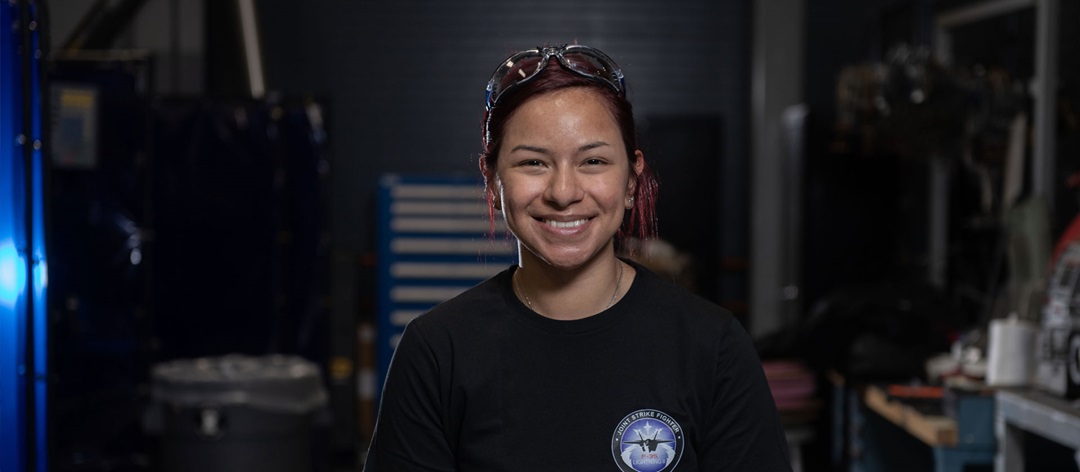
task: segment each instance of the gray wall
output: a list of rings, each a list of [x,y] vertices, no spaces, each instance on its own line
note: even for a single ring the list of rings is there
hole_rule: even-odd
[[[204,12],[202,0],[147,0],[128,29],[121,33],[114,46],[119,49],[143,49],[151,51],[156,60],[155,89],[159,94],[195,96],[203,93]],[[69,38],[80,20],[88,13],[95,2],[91,0],[48,0],[51,24],[46,28],[54,51],[62,47]],[[108,5],[116,5],[120,1],[114,0]]]

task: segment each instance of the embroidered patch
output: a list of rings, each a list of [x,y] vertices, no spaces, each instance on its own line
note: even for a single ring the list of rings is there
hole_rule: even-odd
[[[682,456],[684,441],[683,430],[677,421],[669,415],[655,409],[642,409],[629,414],[618,423],[612,438],[612,451],[615,462],[623,472],[666,472],[674,470]]]

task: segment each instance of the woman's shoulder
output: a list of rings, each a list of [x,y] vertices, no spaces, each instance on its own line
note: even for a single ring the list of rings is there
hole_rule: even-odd
[[[506,288],[508,281],[509,271],[505,270],[436,305],[411,322],[425,329],[443,329],[451,327],[458,327],[466,329],[475,324],[487,322],[489,317],[500,313],[500,307],[505,307]]]
[[[727,322],[734,319],[731,312],[711,301],[679,284],[674,280],[654,272],[645,267],[634,263],[640,282],[640,289],[632,301],[636,304],[644,303],[655,311],[662,311],[668,316],[677,316],[705,322]]]
[[[676,340],[679,349],[697,352],[704,358],[714,358],[720,361],[730,360],[731,356],[742,357],[753,348],[747,333],[740,322],[730,311],[676,283],[670,279],[646,269],[638,269],[641,285],[639,292],[629,303],[627,308],[637,320],[636,327],[647,326],[648,330],[658,338]]]

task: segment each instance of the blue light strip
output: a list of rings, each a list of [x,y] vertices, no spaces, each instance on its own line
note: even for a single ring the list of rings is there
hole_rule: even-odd
[[[21,299],[25,285],[25,267],[17,243],[18,234],[22,225],[23,201],[21,197],[23,185],[17,166],[21,166],[21,153],[16,138],[21,127],[21,93],[18,53],[19,31],[4,27],[0,32],[0,439],[0,470],[25,471],[25,419],[23,415],[25,400],[25,377],[18,371],[23,364],[25,350],[22,305]],[[17,6],[6,3],[0,6],[0,25],[11,25],[17,17]]]
[[[32,462],[36,472],[47,471],[46,386],[47,362],[47,340],[46,305],[47,269],[44,232],[43,155],[39,142],[42,135],[43,117],[40,83],[40,58],[31,61],[29,103],[24,102],[21,61],[18,51],[21,41],[21,30],[5,28],[0,35],[0,470],[23,471]],[[30,8],[31,17],[36,17],[36,8],[28,7],[29,2],[7,2],[0,6],[0,24],[11,25],[19,20],[21,8]],[[31,168],[27,170],[23,155],[23,145],[33,147]],[[25,129],[22,115],[24,105],[31,107],[31,125],[29,130]],[[28,450],[27,426],[34,424],[34,451]],[[38,27],[32,34],[30,51],[38,51],[40,38]],[[26,372],[28,344],[34,357],[33,372]],[[27,228],[27,198],[31,201],[31,228]],[[20,143],[18,137],[24,133],[28,136]],[[26,172],[32,172],[28,188]],[[27,411],[33,411],[33,418],[27,418]],[[33,332],[33,339],[28,339],[28,332]],[[33,389],[28,389],[28,382],[33,382]],[[32,305],[34,313],[27,313]]]

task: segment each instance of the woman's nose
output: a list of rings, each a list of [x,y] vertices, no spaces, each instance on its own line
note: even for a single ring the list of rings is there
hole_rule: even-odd
[[[577,173],[573,169],[557,168],[553,174],[548,186],[546,198],[556,206],[562,208],[570,205],[582,199],[584,194],[584,189]]]

